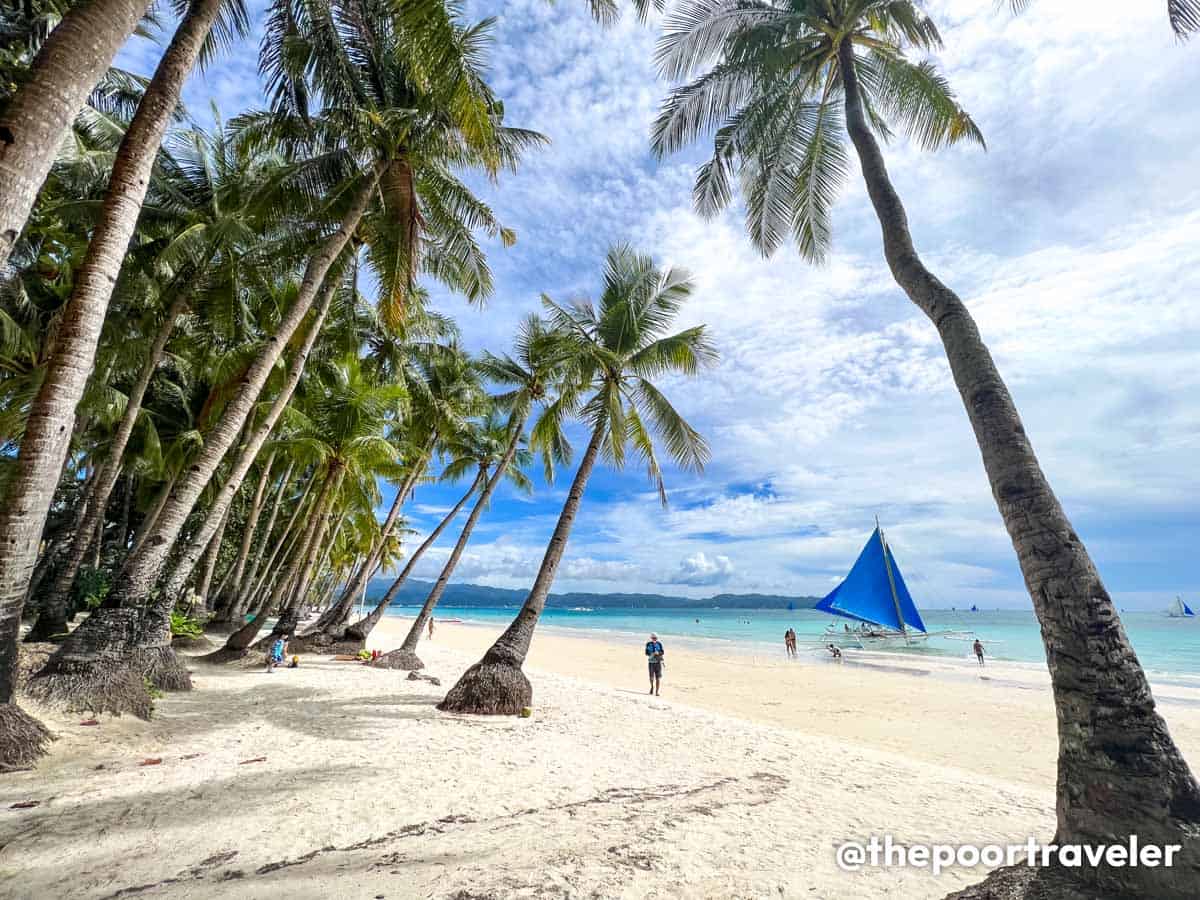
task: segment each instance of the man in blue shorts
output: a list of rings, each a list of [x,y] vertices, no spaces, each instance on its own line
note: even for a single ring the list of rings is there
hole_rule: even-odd
[[[650,684],[650,694],[659,696],[663,667],[664,649],[656,634],[652,633],[649,640],[645,646],[645,652],[648,659]]]

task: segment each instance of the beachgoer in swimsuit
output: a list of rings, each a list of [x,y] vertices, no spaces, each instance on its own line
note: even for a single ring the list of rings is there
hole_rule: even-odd
[[[984,653],[984,648],[980,640],[976,639],[973,646],[974,651],[980,666],[985,666]]]

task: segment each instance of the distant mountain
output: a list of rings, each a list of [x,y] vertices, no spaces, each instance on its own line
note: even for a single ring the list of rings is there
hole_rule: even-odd
[[[821,599],[816,597],[792,597],[762,594],[722,594],[700,599],[644,593],[572,593],[551,593],[546,604],[550,608],[564,608],[587,607],[595,609],[607,608],[682,609],[707,609],[715,607],[742,609],[786,609],[790,603],[796,609],[811,608]],[[525,601],[527,590],[506,589],[480,585],[452,583],[448,585],[440,602],[447,607],[518,607]],[[393,606],[422,605],[432,586],[430,582],[410,580],[399,591]],[[381,598],[391,583],[391,579],[376,578],[369,584],[367,593],[368,601]]]

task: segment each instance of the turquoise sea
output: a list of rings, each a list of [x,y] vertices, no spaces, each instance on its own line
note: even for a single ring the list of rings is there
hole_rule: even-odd
[[[652,630],[666,643],[673,641],[713,652],[736,652],[783,655],[783,633],[789,626],[797,632],[802,653],[815,646],[831,617],[811,610],[619,609],[548,609],[543,615],[542,626],[568,632],[597,632],[617,641],[643,642]],[[1171,619],[1163,612],[1127,612],[1120,615],[1142,665],[1154,675],[1200,676],[1200,619]],[[1032,611],[1000,610],[978,612],[921,610],[929,631],[955,630],[973,632],[985,642],[988,655],[1000,660],[1045,664],[1039,628]],[[494,626],[499,633],[515,615],[515,608],[465,608],[439,607],[434,617]],[[933,638],[922,649],[872,649],[872,652],[916,654],[948,658],[971,658],[971,641]],[[415,607],[392,606],[390,615],[413,616]]]

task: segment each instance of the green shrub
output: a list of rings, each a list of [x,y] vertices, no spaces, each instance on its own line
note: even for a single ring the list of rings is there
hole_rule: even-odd
[[[77,605],[90,610],[96,610],[103,602],[112,587],[108,574],[103,569],[82,568],[78,576],[75,588],[75,596]]]
[[[171,635],[178,636],[199,637],[203,635],[202,622],[178,610],[171,612]]]

